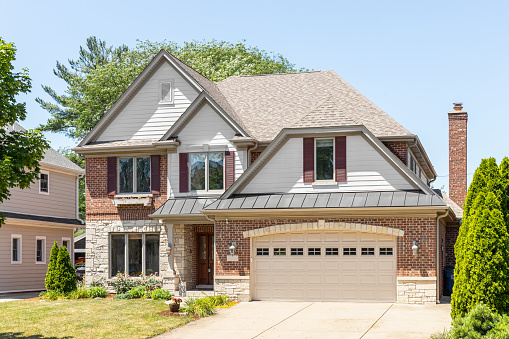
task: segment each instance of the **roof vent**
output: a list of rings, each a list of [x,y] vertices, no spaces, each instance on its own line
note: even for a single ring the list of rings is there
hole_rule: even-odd
[[[461,111],[463,108],[463,103],[453,103],[454,105],[454,110],[457,111]]]

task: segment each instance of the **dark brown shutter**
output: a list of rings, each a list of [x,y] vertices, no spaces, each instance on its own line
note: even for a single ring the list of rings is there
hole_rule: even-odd
[[[303,138],[303,176],[304,182],[314,182],[314,138]]]
[[[160,155],[151,155],[151,193],[154,194],[160,194]]]
[[[227,189],[234,183],[235,179],[235,152],[233,151],[225,151],[225,189]]]
[[[182,193],[187,193],[189,190],[189,172],[188,153],[179,153],[179,192]]]
[[[347,182],[346,159],[346,136],[335,137],[335,170],[336,174],[335,181],[338,182]]]
[[[117,170],[116,168],[117,162],[117,158],[115,157],[108,157],[107,160],[107,189],[108,195],[115,195],[116,193],[116,174]]]

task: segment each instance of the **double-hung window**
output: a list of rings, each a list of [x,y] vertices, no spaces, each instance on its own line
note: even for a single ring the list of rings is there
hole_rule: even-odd
[[[219,191],[224,189],[224,152],[212,152],[208,153],[189,153],[190,181],[190,189],[196,191]]]
[[[128,233],[130,234],[110,234],[110,275],[114,276],[118,273],[126,273],[132,276],[136,276],[158,274],[159,270],[159,234]]]
[[[127,158],[118,158],[118,191],[120,194],[125,193],[150,193],[151,181],[151,157],[131,157]]]
[[[334,139],[330,138],[331,139],[315,139],[316,159],[316,176],[315,180],[334,180]]]
[[[39,174],[39,193],[44,194],[49,194],[49,172],[45,171],[41,171]]]
[[[22,235],[12,234],[11,237],[11,264],[21,264],[22,262]]]

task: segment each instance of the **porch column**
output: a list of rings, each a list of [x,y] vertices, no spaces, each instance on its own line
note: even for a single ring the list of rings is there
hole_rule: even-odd
[[[167,246],[168,246],[167,250],[171,248],[171,250],[167,257],[168,261],[168,272],[169,272],[171,276],[175,276],[174,251],[175,253],[174,238],[174,225],[172,224],[166,224],[166,229],[168,242]]]

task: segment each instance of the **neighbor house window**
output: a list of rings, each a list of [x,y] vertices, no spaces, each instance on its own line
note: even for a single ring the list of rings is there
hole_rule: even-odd
[[[334,180],[334,139],[315,139],[316,157],[316,180]]]
[[[159,234],[151,234],[131,233],[129,234],[110,234],[110,275],[114,276],[118,273],[124,273],[135,276],[158,274],[159,270]]]
[[[11,264],[21,264],[22,262],[22,235],[11,234]]]
[[[36,236],[36,264],[44,264],[45,262],[46,242],[46,237],[44,236]]]
[[[197,191],[205,191],[224,190],[224,152],[218,152],[216,153],[189,153],[190,179],[190,189]]]
[[[69,254],[71,262],[72,264],[74,261],[74,259],[72,255],[72,248],[71,239],[69,238],[64,238],[66,237],[62,238],[62,246],[65,246]]]
[[[45,194],[49,194],[49,172],[45,171],[41,171],[39,174],[39,193]]]
[[[159,83],[159,101],[160,103],[171,104],[173,103],[173,81],[162,81],[160,82]]]
[[[150,193],[151,171],[151,165],[150,157],[134,157],[130,158],[118,158],[118,188],[119,193]]]

